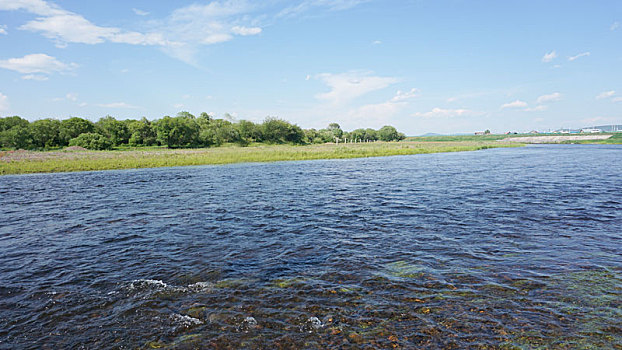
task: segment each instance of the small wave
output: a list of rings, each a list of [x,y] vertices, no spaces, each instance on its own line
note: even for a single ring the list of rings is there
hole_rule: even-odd
[[[190,327],[194,325],[199,325],[205,323],[201,320],[187,315],[175,314],[173,314],[172,317],[173,321],[180,326],[186,327]]]
[[[168,287],[168,284],[164,283],[162,280],[144,279],[139,279],[131,282],[129,288],[130,290],[148,288],[164,289]]]
[[[214,284],[210,282],[197,282],[187,286],[188,290],[192,291],[193,292],[206,292],[211,290],[214,286]]]

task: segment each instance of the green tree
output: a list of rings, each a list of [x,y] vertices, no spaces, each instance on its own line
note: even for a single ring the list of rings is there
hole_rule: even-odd
[[[250,121],[244,120],[240,120],[236,125],[239,132],[239,135],[241,138],[250,142],[257,142],[262,140],[262,136],[261,127],[254,123]]]
[[[55,119],[40,119],[42,120],[37,120],[31,123],[30,126],[33,142],[33,147],[38,148],[44,149],[61,146],[60,134],[61,122]]]
[[[404,139],[405,135],[401,133],[399,133],[395,127],[391,126],[383,126],[382,128],[378,130],[377,135],[378,133],[378,138],[383,141],[399,141]]]
[[[109,138],[114,147],[122,144],[127,144],[131,135],[130,131],[125,123],[117,120],[111,116],[102,117],[95,125],[98,133],[105,136]]]
[[[153,123],[156,134],[157,141],[161,144],[171,148],[189,147],[197,145],[199,142],[199,126],[193,116],[181,116],[173,118],[166,116],[161,119]]]
[[[156,134],[152,126],[152,123],[144,117],[140,120],[131,120],[127,121],[127,126],[131,135],[127,143],[132,146],[150,146],[156,144]]]
[[[283,143],[287,142],[296,143],[302,143],[304,136],[303,130],[299,127],[281,119],[268,117],[262,124],[262,132],[264,141],[275,143]]]
[[[92,133],[83,133],[69,141],[69,146],[76,146],[83,147],[90,150],[107,150],[112,149],[112,142],[106,137],[100,134],[96,133]]]
[[[341,138],[343,135],[343,131],[338,123],[330,123],[327,128],[333,135],[333,137]]]
[[[73,117],[65,120],[62,120],[59,131],[59,135],[61,144],[59,145],[63,146],[67,145],[71,139],[78,137],[81,133],[91,133],[95,132],[95,125],[91,121],[81,118],[77,117]]]
[[[10,129],[0,132],[0,148],[28,149],[32,147],[32,136],[29,126],[16,125]]]
[[[26,128],[24,127],[28,127],[29,123],[27,120],[22,118],[18,116],[14,116],[10,117],[0,118],[0,132],[12,129],[14,127],[20,126]]]

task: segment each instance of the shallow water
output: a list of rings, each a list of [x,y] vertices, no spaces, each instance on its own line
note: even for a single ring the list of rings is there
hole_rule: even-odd
[[[484,347],[609,348],[622,345],[622,147],[618,145],[543,145],[515,149],[377,158],[13,176],[0,176],[0,348],[360,348],[447,348]]]

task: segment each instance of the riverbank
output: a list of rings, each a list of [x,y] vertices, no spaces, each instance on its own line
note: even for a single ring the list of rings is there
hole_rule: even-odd
[[[610,139],[614,135],[570,135],[568,136],[538,136],[516,137],[512,137],[503,139],[498,141],[507,142],[515,142],[535,144],[565,143],[570,142],[587,142],[602,141]]]
[[[481,142],[470,141],[466,142],[380,142],[339,145],[329,144],[299,146],[287,145],[262,145],[250,147],[223,147],[196,149],[136,149],[121,151],[89,151],[85,150],[71,151],[6,151],[0,152],[0,175],[17,174],[85,171],[160,167],[223,164],[250,162],[263,162],[322,159],[339,159],[449,152],[472,151],[490,148],[507,147],[516,147],[520,144],[489,141]]]

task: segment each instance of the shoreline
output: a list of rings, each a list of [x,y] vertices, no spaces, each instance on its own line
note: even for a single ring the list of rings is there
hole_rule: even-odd
[[[226,147],[191,149],[169,149],[94,151],[8,151],[0,152],[0,175],[89,171],[152,168],[180,166],[213,165],[240,163],[358,158],[471,151],[493,148],[520,147],[521,143],[477,142],[403,142],[379,142],[341,145],[329,144],[296,146],[292,145],[264,145],[249,147]]]

